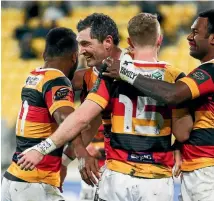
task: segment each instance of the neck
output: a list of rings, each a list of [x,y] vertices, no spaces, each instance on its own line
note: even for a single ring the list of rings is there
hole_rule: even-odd
[[[113,48],[111,54],[110,55],[113,59],[118,60],[120,58],[122,51],[119,47],[115,46],[115,48]]]
[[[209,61],[214,59],[214,53],[213,52],[209,52],[212,54],[208,54],[201,60],[200,61],[202,64]]]
[[[59,58],[55,59],[48,59],[46,60],[44,65],[43,68],[53,68],[61,71],[66,75],[64,76],[68,76],[69,72],[68,72],[64,69],[67,69],[64,64],[63,60],[62,60]]]
[[[142,60],[150,62],[156,62],[158,61],[157,52],[156,48],[146,47],[145,48],[139,47],[134,47],[134,60]]]

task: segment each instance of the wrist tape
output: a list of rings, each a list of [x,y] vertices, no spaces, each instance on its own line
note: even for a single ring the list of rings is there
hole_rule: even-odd
[[[47,139],[36,145],[30,148],[31,149],[37,150],[39,152],[44,155],[46,155],[53,151],[57,148],[53,141],[49,138],[47,138]]]
[[[139,71],[134,67],[133,62],[133,61],[130,55],[126,54],[126,56],[125,54],[121,60],[120,65],[120,73],[119,71],[120,77],[121,79],[133,85],[134,82],[136,78],[139,73]]]
[[[67,156],[64,152],[62,155],[62,165],[66,166],[67,167],[74,159],[74,158]]]

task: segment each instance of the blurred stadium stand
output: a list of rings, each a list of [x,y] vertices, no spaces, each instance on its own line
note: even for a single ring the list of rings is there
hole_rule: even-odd
[[[52,27],[57,26],[63,26],[72,28],[76,33],[76,25],[79,20],[94,12],[100,12],[109,15],[114,19],[118,26],[121,38],[120,47],[123,48],[127,47],[126,39],[128,35],[127,30],[127,23],[131,17],[142,11],[149,12],[149,2],[145,2],[118,1],[110,2],[98,1],[86,1],[66,2],[66,6],[62,1],[53,2],[41,1],[37,2],[38,15],[33,13],[29,18],[29,6],[36,2],[18,1],[19,2],[2,1],[1,18],[2,16],[2,29],[1,34],[2,40],[2,130],[2,140],[5,144],[2,147],[2,155],[7,152],[7,157],[2,157],[2,169],[6,168],[11,159],[10,156],[14,150],[13,143],[15,129],[14,128],[18,111],[20,106],[20,92],[23,85],[24,81],[30,70],[43,65],[42,52],[44,48],[44,33]],[[161,17],[162,30],[165,37],[163,45],[160,51],[160,59],[169,62],[174,66],[181,69],[187,74],[200,63],[189,56],[189,49],[186,37],[190,29],[190,27],[197,14],[198,10],[214,7],[214,2],[209,2],[199,1],[197,2],[152,2],[153,6],[156,5],[156,9]],[[29,40],[29,48],[35,53],[36,58],[21,59],[20,56],[21,39],[16,39],[17,27],[21,28],[22,33],[31,32],[32,30],[37,31],[37,36],[33,34]],[[72,168],[72,172],[70,172],[65,189],[76,188],[75,195],[68,194],[71,196],[78,196],[79,188],[79,175],[76,168]],[[55,15],[50,11],[49,7],[54,7],[54,10],[61,9],[61,14]],[[70,167],[76,167],[75,163]],[[46,12],[49,8],[49,13]],[[75,184],[74,180],[78,181]],[[72,177],[72,183],[70,180]]]

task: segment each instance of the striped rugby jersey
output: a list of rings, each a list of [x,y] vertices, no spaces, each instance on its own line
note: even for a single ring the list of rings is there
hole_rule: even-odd
[[[106,155],[108,158],[108,154],[110,149],[109,142],[110,144],[109,134],[111,131],[111,112],[109,107],[106,107],[104,111],[102,113],[102,125],[99,127],[98,132],[95,136],[92,142],[93,146],[94,146],[100,150],[103,156],[102,160],[103,158],[104,160]],[[99,72],[96,67],[94,67],[86,70],[86,71],[83,78],[83,85],[81,93],[81,102],[83,102],[87,96],[90,91],[93,87],[96,81],[99,74]],[[123,49],[120,55],[120,59],[126,54],[131,54],[128,49]],[[103,153],[103,148],[105,149],[105,153]],[[103,165],[103,163],[100,164]]]
[[[39,143],[49,137],[57,129],[58,125],[52,115],[59,108],[65,106],[74,107],[74,95],[70,81],[62,72],[56,69],[46,68],[47,69],[38,68],[30,73],[26,81],[21,93],[22,105],[17,119],[16,128],[16,151],[13,156],[12,162],[4,176],[8,179],[16,181],[37,182],[47,183],[48,184],[59,187],[60,183],[60,178],[59,174],[60,170],[63,147],[57,149],[44,157],[43,159],[36,167],[33,171],[27,171],[21,170],[17,163],[17,156],[25,150]]]
[[[174,109],[145,95],[129,84],[123,81],[113,81],[112,79],[100,76],[97,80],[87,99],[95,102],[103,108],[110,107],[112,112],[111,123],[112,121],[112,126],[110,138],[110,149],[107,158],[107,167],[111,170],[138,177],[153,178],[172,177],[172,168],[174,164],[173,154],[171,144],[171,139],[172,133],[171,129],[172,125],[172,117],[178,117],[187,112],[185,108]],[[164,62],[149,62],[133,60],[132,64],[128,63],[123,65],[132,65],[140,71],[138,72],[143,72],[145,76],[166,81],[170,83],[174,83],[180,78],[185,76],[181,71],[171,66]]]
[[[189,140],[184,143],[182,151],[183,159],[182,171],[192,171],[201,168],[209,166],[214,166],[214,60],[212,60],[203,64],[202,64],[197,68],[190,73],[187,77],[181,79],[180,81],[184,82],[189,88],[191,90],[192,96],[191,108],[194,113],[194,122],[193,129],[190,135]]]

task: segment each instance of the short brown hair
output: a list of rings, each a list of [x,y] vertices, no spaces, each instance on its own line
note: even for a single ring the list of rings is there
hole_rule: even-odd
[[[156,44],[158,36],[160,32],[160,25],[158,21],[157,16],[149,13],[139,13],[139,14],[135,16],[129,21],[128,26],[128,30],[129,36],[133,44],[133,45],[144,46],[153,46]]]

